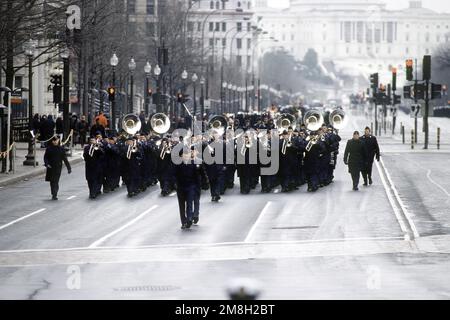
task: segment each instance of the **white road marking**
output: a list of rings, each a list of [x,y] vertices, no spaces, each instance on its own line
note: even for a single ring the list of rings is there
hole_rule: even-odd
[[[449,197],[450,197],[450,193],[443,187],[438,183],[434,181],[431,177],[431,172],[433,171],[429,170],[428,169],[427,176],[428,180],[440,189]]]
[[[71,196],[67,198],[67,200],[71,200],[77,197],[75,196]]]
[[[389,190],[391,189],[394,196],[399,204],[410,227],[413,233],[415,238],[419,238],[420,235],[411,217],[411,215],[407,208],[404,204],[395,186],[385,165],[384,164],[383,159],[379,159],[384,172],[391,187],[389,187],[387,182],[384,178],[380,165],[376,162],[375,162],[381,178],[384,187],[390,203],[394,211],[396,217],[398,221],[403,232],[407,232],[407,228],[400,214],[399,209],[395,203]]]
[[[174,192],[170,194],[169,197],[173,197],[178,193]]]
[[[68,252],[60,250],[45,253],[45,251],[21,254],[15,253],[0,253],[0,267],[11,266],[65,265],[94,264],[106,264],[125,263],[175,261],[225,261],[255,259],[305,258],[312,257],[369,255],[402,252],[415,253],[419,252],[414,243],[405,241],[401,238],[397,240],[339,242],[291,243],[264,243],[260,244],[252,243],[243,243],[239,245],[208,246],[200,245],[194,248],[179,244],[177,247],[157,247],[133,250],[127,249],[112,250],[103,248],[87,249]]]
[[[138,216],[121,227],[101,238],[90,245],[89,248],[95,248],[110,238],[122,231],[134,224],[143,218],[148,214],[153,211],[159,206],[155,205],[149,209]]]
[[[46,208],[42,208],[44,209],[40,209],[25,216],[10,222],[2,226],[0,226],[0,230],[2,230],[8,227],[26,219],[31,217],[42,212],[46,210]]]
[[[273,202],[269,201],[261,212],[258,218],[253,225],[244,241],[246,243],[250,242],[250,240],[258,225],[262,218],[266,213],[268,210],[268,209],[272,203]]]

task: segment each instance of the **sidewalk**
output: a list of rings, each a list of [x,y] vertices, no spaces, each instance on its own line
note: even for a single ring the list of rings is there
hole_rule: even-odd
[[[43,160],[45,149],[40,147],[40,145],[37,145],[36,152],[36,160],[38,163],[36,167],[30,166],[24,166],[23,163],[28,152],[28,143],[16,143],[17,147],[16,149],[15,168],[15,173],[10,172],[9,174],[4,173],[0,173],[0,187],[7,186],[22,181],[26,181],[29,179],[45,174],[46,169],[45,169]],[[82,152],[80,146],[76,146],[78,147],[73,149],[72,157],[67,157],[71,165],[75,165],[79,163],[83,162],[82,156]]]

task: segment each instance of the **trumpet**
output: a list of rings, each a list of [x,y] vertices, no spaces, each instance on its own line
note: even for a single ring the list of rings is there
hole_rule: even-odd
[[[129,145],[128,148],[127,155],[127,159],[131,159],[132,154],[138,152],[137,141],[138,140],[134,140],[132,145]]]
[[[285,155],[287,151],[287,148],[292,146],[292,134],[290,134],[288,140],[285,140],[283,141],[282,154]]]
[[[92,157],[93,157],[95,151],[96,151],[100,150],[101,146],[101,144],[100,140],[97,139],[95,143],[93,144],[91,144],[89,151],[89,156]]]
[[[169,142],[168,142],[164,144],[162,149],[160,155],[161,160],[164,160],[166,155],[171,153],[172,149],[172,144]]]

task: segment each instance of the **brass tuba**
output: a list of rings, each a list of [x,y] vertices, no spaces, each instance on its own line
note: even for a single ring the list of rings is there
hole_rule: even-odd
[[[347,117],[345,113],[342,109],[336,109],[330,112],[329,121],[330,125],[333,126],[334,129],[339,130],[343,129],[346,126],[347,122]]]
[[[166,133],[170,130],[171,124],[171,122],[168,116],[162,113],[157,113],[152,117],[150,121],[152,129],[152,130],[158,134],[162,135]]]
[[[228,127],[228,119],[224,116],[217,115],[217,116],[212,117],[208,124],[208,128],[211,130],[214,130],[221,134],[225,133],[225,131]]]
[[[123,118],[122,125],[123,128],[128,134],[133,136],[141,130],[142,124],[138,116],[137,116],[133,114],[128,114]]]
[[[296,119],[294,115],[284,113],[279,116],[278,117],[276,121],[276,125],[278,129],[280,134],[285,130],[288,130],[289,127],[292,127],[295,131],[296,127]]]
[[[312,131],[316,131],[320,129],[324,123],[324,119],[322,114],[320,111],[316,110],[312,109],[314,110],[309,110],[305,115],[303,121],[308,130]]]

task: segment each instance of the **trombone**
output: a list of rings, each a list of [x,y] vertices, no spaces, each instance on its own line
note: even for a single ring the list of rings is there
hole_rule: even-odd
[[[95,152],[96,151],[100,150],[101,146],[102,146],[101,143],[99,139],[96,139],[96,141],[93,145],[92,143],[89,150],[89,156],[92,157],[93,157],[93,156]]]
[[[131,159],[132,154],[138,152],[137,142],[136,138],[134,141],[133,139],[133,144],[128,146],[127,157],[127,159]]]

